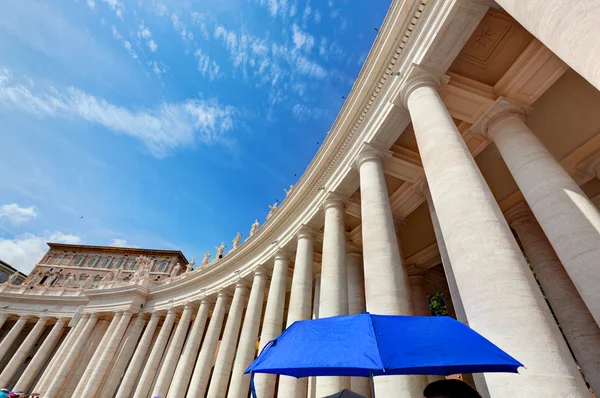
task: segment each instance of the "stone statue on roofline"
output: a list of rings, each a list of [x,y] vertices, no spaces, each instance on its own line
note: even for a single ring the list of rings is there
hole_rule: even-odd
[[[201,269],[208,265],[211,255],[209,251],[208,250],[205,254],[201,263],[200,266]]]
[[[249,237],[253,236],[255,234],[259,227],[259,221],[257,218],[253,224],[252,223],[251,229],[249,235]]]
[[[63,281],[61,286],[66,287],[70,287],[73,283],[75,280],[75,275],[73,274],[69,274],[69,276]]]
[[[178,275],[181,269],[181,265],[178,263],[176,263],[175,268],[174,266],[170,274],[170,278],[172,278]]]
[[[87,277],[82,286],[82,288],[86,289],[91,287],[93,283],[93,278],[91,275]]]
[[[17,280],[19,276],[19,271],[15,271],[14,273],[10,275],[6,282],[4,284],[8,285],[12,285],[16,284],[13,282],[17,281]]]
[[[232,242],[233,243],[233,247],[232,250],[233,250],[239,247],[241,239],[241,233],[239,232],[237,232],[236,236]]]
[[[269,207],[270,211],[269,212],[267,215],[266,220],[269,220],[273,215],[276,212],[277,208],[277,202],[276,202],[271,206],[270,204]]]
[[[216,259],[220,259],[223,257],[223,253],[225,248],[224,242],[223,242],[219,245],[221,246],[216,247]]]
[[[286,192],[286,197],[293,191],[295,187],[294,185],[290,185],[289,189],[286,190],[284,187],[285,194]]]
[[[193,269],[194,264],[195,266],[195,258],[193,258],[191,262],[187,264],[185,273],[191,272]]]

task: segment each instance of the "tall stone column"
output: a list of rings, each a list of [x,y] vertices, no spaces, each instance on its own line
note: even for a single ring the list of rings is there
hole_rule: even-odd
[[[127,366],[131,360],[147,320],[142,312],[138,314],[131,327],[128,328],[120,345],[120,350],[118,351],[117,358],[108,376],[103,384],[102,388],[99,392],[100,396],[114,396],[118,386],[124,376]]]
[[[31,350],[33,346],[38,340],[43,332],[48,321],[48,317],[40,317],[33,328],[21,344],[0,375],[0,386],[7,386]]]
[[[136,398],[145,398],[149,395],[152,384],[156,376],[156,374],[166,347],[169,340],[176,316],[176,312],[174,308],[170,308],[167,312],[167,314],[152,348],[151,352],[146,363],[133,397]]]
[[[166,397],[168,391],[174,375],[175,370],[183,348],[188,331],[192,313],[195,307],[192,303],[187,303],[184,307],[180,320],[178,324],[172,341],[168,348],[166,355],[151,396]]]
[[[93,313],[91,315],[87,314],[79,321],[81,322],[85,320],[85,325],[69,350],[65,358],[64,362],[61,363],[49,386],[44,396],[46,398],[56,398],[60,397],[60,392],[63,387],[66,380],[70,374],[85,345],[89,343],[89,338],[99,318],[99,313]]]
[[[517,234],[526,255],[540,283],[576,359],[593,390],[600,392],[600,329],[595,322],[542,230],[527,205],[522,203],[506,212],[507,219]]]
[[[311,230],[306,227],[302,227],[297,234],[297,246],[287,319],[286,328],[297,321],[310,319],[312,311],[313,251],[314,251],[313,234]],[[308,378],[302,378],[298,379],[287,376],[279,376],[278,398],[306,398]]]
[[[252,362],[255,357],[257,339],[261,321],[267,275],[263,268],[261,267],[255,271],[249,299],[240,337],[238,349],[235,359],[231,378],[231,382],[228,393],[228,398],[247,398],[249,389],[249,376],[243,374],[246,369]]]
[[[275,256],[273,272],[269,289],[262,328],[260,335],[259,354],[265,345],[278,336],[282,331],[283,317],[287,284],[288,270],[290,262],[288,255],[284,251],[279,251]],[[267,398],[272,398],[274,395],[277,375],[256,374],[254,378],[257,396]]]
[[[224,330],[215,364],[212,378],[208,392],[207,398],[225,398],[233,364],[234,356],[236,352],[238,338],[239,336],[243,311],[248,293],[248,287],[245,282],[239,281],[236,285],[234,294]]]
[[[383,150],[367,144],[357,158],[357,165],[360,175],[361,211],[366,310],[375,314],[404,315],[412,315],[409,286],[398,243],[393,215],[391,210],[383,166],[383,162],[391,154]],[[375,378],[375,395],[385,396],[391,394],[401,397],[412,397],[421,395],[426,383],[424,378],[420,376],[392,376]]]
[[[28,391],[30,388],[34,380],[56,346],[60,338],[63,334],[65,325],[69,319],[64,317],[58,319],[58,320],[42,344],[13,388],[14,391]]]
[[[426,199],[432,222],[437,244],[445,274],[452,302],[457,319],[464,324],[468,324],[467,319],[458,289],[446,247],[445,241],[441,231],[435,208],[430,194],[429,188],[425,182],[422,187],[422,191]]]
[[[136,387],[136,383],[152,341],[154,335],[161,317],[161,313],[159,311],[155,311],[152,315],[144,331],[141,339],[137,346],[137,347],[125,374],[117,392],[116,398],[129,398]]]
[[[100,386],[114,358],[117,349],[125,333],[131,319],[132,313],[129,311],[123,311],[120,316],[116,327],[110,335],[110,337],[106,344],[97,364],[92,373],[82,395],[84,397],[94,397],[97,393]]]
[[[174,376],[168,391],[167,397],[176,397],[183,392],[187,391],[198,353],[206,324],[210,308],[213,303],[212,299],[206,297],[201,300],[200,306],[184,347],[183,352],[177,364]]]
[[[349,245],[346,257],[348,288],[348,306],[350,315],[364,313],[366,310],[364,279],[363,265],[362,256],[358,248]],[[351,390],[365,397],[370,397],[371,393],[370,386],[370,382],[368,378],[360,377],[350,377]]]
[[[0,343],[0,360],[2,360],[23,329],[30,318],[30,316],[20,316],[9,332]]]
[[[474,127],[493,140],[532,211],[544,231],[573,282],[596,321],[600,326],[600,269],[596,266],[600,253],[600,212],[570,176],[543,145],[526,124],[523,110],[516,104],[505,98],[500,98]]]
[[[85,314],[80,317],[75,326],[70,329],[65,339],[61,343],[56,353],[52,356],[41,377],[38,381],[33,390],[34,391],[42,394],[46,392],[55,375],[62,364],[71,348],[86,324],[89,314]],[[70,326],[73,321],[73,317],[69,324]]]
[[[319,318],[323,318],[348,314],[348,299],[347,276],[345,260],[346,254],[346,244],[344,224],[344,206],[340,199],[332,195],[324,203],[325,220],[323,242],[321,274],[321,284],[319,310]],[[316,391],[318,396],[327,396],[351,387],[349,377],[327,376],[329,377],[317,377],[316,382]]]
[[[556,397],[585,397],[588,393],[565,343],[539,290],[524,258],[491,192],[437,91],[437,80],[415,66],[412,73],[404,83],[402,97],[410,112],[423,165],[460,294],[470,326],[527,366],[519,375],[498,373],[484,375],[491,396],[529,397],[533,396]],[[502,297],[502,305],[498,305],[498,297]]]
[[[222,290],[218,294],[216,302],[202,346],[195,365],[194,371],[187,394],[187,398],[204,397],[207,390],[208,385],[219,338],[223,325],[224,318],[230,298],[229,292]]]
[[[118,324],[122,316],[122,311],[117,311],[113,317],[100,342],[95,349],[92,357],[87,364],[86,368],[77,385],[72,395],[77,397],[83,395],[83,392],[103,353],[107,344]]]
[[[319,317],[320,290],[321,284],[321,274],[316,274],[314,281],[314,291],[313,304],[312,319],[318,319]],[[307,389],[308,391],[307,398],[317,398],[316,393],[316,377],[308,377],[308,385]]]
[[[432,316],[431,311],[429,307],[428,296],[427,292],[425,290],[424,286],[426,282],[421,271],[409,272],[409,280],[412,292],[412,301],[413,305],[414,315],[419,316]]]
[[[2,327],[7,319],[8,319],[8,314],[4,313],[3,313],[1,314],[0,315],[0,328],[2,328]]]
[[[600,89],[600,70],[597,66],[600,61],[598,57],[600,53],[600,44],[597,39],[600,34],[598,23],[600,19],[600,11],[596,2],[588,1],[569,2],[541,0],[497,0],[496,2],[530,32],[571,67],[598,89]]]

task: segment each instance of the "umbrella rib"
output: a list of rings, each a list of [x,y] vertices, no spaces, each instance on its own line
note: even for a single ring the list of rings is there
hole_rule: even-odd
[[[372,315],[368,312],[367,312],[372,330],[375,340],[377,347],[377,353],[378,351],[380,361],[382,365],[382,371],[385,372],[385,366],[381,355],[381,351],[379,343],[373,322],[373,320]]]

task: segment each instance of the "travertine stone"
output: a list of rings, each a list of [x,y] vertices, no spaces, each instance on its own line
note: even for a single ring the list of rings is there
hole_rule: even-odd
[[[515,230],[538,280],[542,287],[573,353],[586,378],[594,391],[600,391],[600,330],[590,313],[538,223],[526,204],[522,203],[506,212],[510,225]]]
[[[234,363],[229,390],[227,394],[228,398],[246,398],[248,394],[249,384],[249,376],[243,374],[254,358],[256,349],[256,343],[260,326],[267,276],[263,269],[259,268],[254,274],[253,282],[243,324],[238,348]]]
[[[297,235],[297,247],[290,296],[286,326],[287,327],[299,320],[311,319],[312,308],[313,254],[314,249],[313,234],[309,228],[302,227]],[[305,398],[307,393],[307,378],[302,378],[298,379],[287,376],[280,376],[279,380],[278,393],[278,398]]]
[[[470,326],[528,366],[517,374],[485,374],[488,390],[492,396],[529,397],[533,396],[556,397],[583,397],[588,394],[582,379],[535,282],[527,264],[491,192],[453,121],[436,90],[436,80],[423,74],[405,82],[404,97],[410,113],[423,165],[460,294]],[[498,297],[502,297],[502,305],[498,306]]]
[[[320,293],[319,316],[321,318],[348,314],[348,299],[347,278],[345,258],[346,254],[346,247],[344,223],[344,205],[336,196],[332,195],[324,203],[325,218],[321,274],[321,288]],[[316,383],[317,396],[327,396],[351,387],[349,377],[327,377],[318,377]]]
[[[82,395],[84,397],[94,397],[98,391],[99,387],[105,376],[114,358],[117,349],[126,331],[131,319],[132,313],[128,311],[124,311],[119,318],[116,328],[112,332],[109,339],[104,347],[103,351],[95,368],[91,375]]]
[[[0,386],[7,386],[10,381],[29,353],[42,334],[48,320],[47,316],[39,318],[34,327],[29,333],[10,360],[0,375]]]
[[[85,319],[85,325],[69,350],[64,360],[60,365],[55,375],[51,376],[52,380],[44,396],[48,398],[56,398],[60,397],[60,392],[66,380],[73,368],[84,347],[88,342],[90,336],[98,320],[98,313],[94,313],[90,315],[89,314],[80,320],[82,323]]]
[[[21,316],[12,327],[8,333],[0,343],[0,360],[2,360],[23,329],[30,318],[29,316]]]
[[[600,47],[598,22],[600,18],[600,9],[595,1],[569,1],[547,0],[496,0],[497,3],[566,63],[598,89],[600,89],[600,70],[597,56],[600,52]]]
[[[163,355],[170,337],[176,316],[176,312],[174,308],[167,310],[167,314],[152,348],[151,352],[148,358],[134,394],[133,398],[146,398],[149,394]]]
[[[236,351],[243,311],[248,293],[248,287],[246,283],[239,281],[236,285],[234,294],[218,352],[207,396],[209,398],[225,398],[233,364],[234,356]]]
[[[404,315],[412,315],[409,286],[398,243],[394,221],[389,201],[383,166],[383,161],[390,154],[367,144],[356,160],[360,175],[361,210],[363,253],[366,305],[367,311],[377,314]],[[412,397],[421,394],[426,383],[422,376],[391,376],[375,378],[375,396],[394,394],[399,397]]]
[[[117,392],[116,398],[129,398],[134,390],[136,385],[136,382],[141,371],[153,337],[161,317],[161,313],[157,311],[153,313],[145,329],[141,339],[137,346],[137,347]]]
[[[523,112],[519,106],[504,98],[500,98],[478,124],[482,132],[486,134],[493,140],[526,200],[580,294],[596,321],[600,326],[600,273],[596,262],[600,256],[600,212],[571,177],[556,160],[527,126]]]
[[[321,275],[319,274],[315,276],[314,283],[314,293],[313,304],[312,319],[318,319],[319,317],[320,290],[321,284]],[[309,377],[307,390],[308,390],[307,398],[316,398],[316,377]]]
[[[288,255],[284,252],[280,251],[275,256],[274,266],[270,285],[268,295],[260,338],[259,352],[263,349],[266,344],[277,337],[282,331],[284,309],[288,270],[290,262]],[[276,375],[255,374],[255,384],[257,396],[268,398],[272,398],[274,395],[276,380]]]
[[[225,313],[230,300],[229,293],[223,290],[219,292],[216,302],[203,343],[194,368],[194,372],[190,382],[187,394],[187,398],[204,397],[207,390],[213,362],[223,324]]]
[[[209,298],[203,298],[184,347],[183,352],[177,364],[174,376],[168,391],[167,397],[176,397],[183,392],[187,390],[191,377],[200,346],[207,320],[209,311],[214,301]]]
[[[191,303],[187,303],[184,307],[181,317],[177,325],[171,344],[170,344],[166,353],[163,365],[162,365],[154,387],[151,396],[165,397],[169,389],[185,340],[187,335],[192,313],[194,307]]]
[[[3,313],[1,314],[0,315],[0,328],[2,328],[2,327],[7,319],[8,319],[8,314],[4,313]]]

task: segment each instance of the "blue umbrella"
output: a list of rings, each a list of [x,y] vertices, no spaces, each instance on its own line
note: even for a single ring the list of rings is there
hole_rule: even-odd
[[[384,375],[413,375],[417,374],[448,375],[461,373],[502,372],[517,373],[522,364],[467,326],[449,317],[386,316],[363,313],[358,315],[342,316],[295,322],[277,338],[267,344],[258,357],[247,369],[245,373],[263,373],[287,375],[298,378],[312,376],[357,376],[370,377]]]

